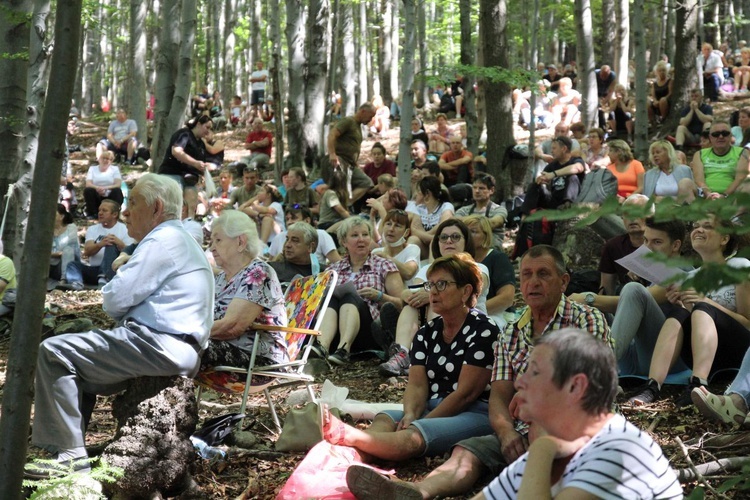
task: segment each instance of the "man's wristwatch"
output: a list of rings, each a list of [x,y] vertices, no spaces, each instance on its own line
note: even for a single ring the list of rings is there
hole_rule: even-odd
[[[584,300],[587,306],[593,306],[597,295],[591,292],[586,292]]]

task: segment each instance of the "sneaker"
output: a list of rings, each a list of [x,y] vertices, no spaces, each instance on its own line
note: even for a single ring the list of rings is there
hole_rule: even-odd
[[[329,356],[328,350],[316,339],[314,339],[312,344],[310,352],[309,357],[314,358],[323,359],[327,359]]]
[[[107,281],[105,277],[103,276],[99,276],[98,279],[98,286],[101,287],[102,287],[107,284]]]
[[[342,347],[337,349],[332,355],[328,356],[328,361],[336,365],[341,366],[348,364],[350,361],[350,353]]]
[[[674,401],[677,408],[683,408],[689,406],[693,404],[691,393],[692,393],[694,389],[707,385],[707,381],[702,381],[699,377],[691,376],[689,380],[688,384],[678,398]]]
[[[347,485],[352,494],[358,499],[363,500],[367,499],[394,500],[422,500],[422,493],[409,483],[388,477],[381,474],[369,467],[361,465],[352,465],[347,469],[346,476]]]
[[[378,368],[381,375],[387,377],[408,375],[408,373],[410,362],[409,356],[407,350],[398,344],[394,344],[396,347],[396,351],[387,362],[380,364]]]
[[[68,284],[68,288],[75,291],[80,291],[84,289],[84,287],[83,283],[79,282],[72,282]]]
[[[654,379],[649,379],[646,385],[641,388],[637,394],[629,399],[627,403],[637,406],[649,404],[661,399],[659,385]]]

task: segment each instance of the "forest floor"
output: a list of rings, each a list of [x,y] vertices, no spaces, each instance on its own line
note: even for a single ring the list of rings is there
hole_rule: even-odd
[[[273,451],[277,435],[263,394],[250,397],[245,429],[252,432],[258,440],[252,449],[228,448],[229,454],[226,461],[212,464],[199,459],[194,465],[192,474],[206,498],[249,498],[274,499],[294,469],[304,457],[304,453],[284,453]],[[671,397],[656,404],[638,408],[621,408],[630,421],[647,432],[659,443],[675,469],[688,469],[693,464],[699,464],[724,458],[750,456],[750,438],[727,425],[706,422],[693,407],[677,411],[672,400],[681,388],[667,386],[666,393]],[[328,378],[337,386],[349,388],[349,398],[367,402],[400,402],[406,385],[406,378],[383,379],[377,372],[378,359],[355,360],[345,367],[335,367],[316,377],[315,387],[319,395],[323,381]],[[89,318],[97,327],[108,328],[114,323],[101,309],[101,292],[94,290],[75,292],[54,290],[47,295],[47,308],[56,325],[80,318]],[[93,146],[104,131],[106,122],[82,124],[81,133],[70,142],[82,145],[83,152],[72,154],[77,180],[82,180],[94,155]],[[99,445],[113,437],[116,423],[111,415],[111,399],[100,397],[87,433],[87,446]],[[379,464],[386,468],[394,468],[399,479],[417,481],[444,461],[447,457],[413,459],[399,464]],[[201,420],[232,411],[238,411],[240,398],[236,396],[219,395],[210,391],[200,411]],[[245,154],[242,147],[246,131],[234,130],[217,134],[227,143],[225,162],[237,160]],[[2,399],[9,345],[7,332],[0,335],[0,399]],[[285,402],[291,390],[272,391],[282,422],[289,407]],[[395,127],[381,139],[389,152],[397,150],[398,131]],[[707,482],[716,488],[737,472],[722,472]],[[713,436],[731,434],[731,442],[713,446],[707,440]],[[123,169],[127,181],[132,185],[144,169]],[[727,492],[728,498],[748,498],[745,492],[735,490]],[[469,498],[490,481],[489,476],[484,483],[477,484],[474,491],[461,498]],[[710,388],[720,393],[727,386],[725,382]],[[685,492],[694,490],[696,482],[685,483]],[[373,141],[368,139],[362,151],[368,151]],[[364,428],[367,422],[355,424]],[[82,227],[86,221],[76,221]]]

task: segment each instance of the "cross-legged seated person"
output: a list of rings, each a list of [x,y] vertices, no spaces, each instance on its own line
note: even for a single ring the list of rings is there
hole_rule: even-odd
[[[127,112],[121,108],[116,111],[116,119],[111,122],[108,128],[107,135],[96,145],[96,156],[98,160],[101,156],[102,152],[107,150],[119,155],[125,155],[125,160],[130,164],[135,164],[135,158],[134,154],[138,145],[136,137],[138,132],[137,122],[127,117]]]
[[[65,271],[65,278],[70,287],[77,290],[81,290],[84,284],[91,285],[102,285],[111,280],[114,275],[111,265],[125,247],[134,242],[125,224],[119,222],[120,208],[119,204],[111,200],[104,199],[99,208],[99,223],[89,227],[86,232],[83,256],[88,258],[88,266],[79,261],[73,261],[69,263]]]
[[[97,394],[113,394],[121,390],[126,381],[139,377],[195,376],[200,365],[200,353],[207,343],[212,321],[214,282],[210,266],[201,248],[184,229],[179,219],[182,205],[182,190],[174,180],[154,174],[146,174],[139,179],[130,195],[128,209],[124,212],[130,236],[140,242],[132,257],[102,290],[103,310],[118,323],[110,330],[96,329],[86,332],[60,335],[44,340],[40,345],[36,370],[34,419],[32,443],[53,453],[53,459],[66,466],[73,460],[87,457],[84,434]],[[49,477],[49,467],[26,474],[39,479]],[[73,467],[77,469],[88,468],[88,463]]]
[[[258,235],[255,223],[241,212],[228,210],[213,222],[210,248],[216,263],[222,272],[216,277],[215,286],[216,294],[210,340],[201,360],[201,371],[220,365],[247,367],[251,357],[255,336],[251,324],[286,326],[287,318],[283,295],[276,273],[267,263],[257,257],[262,247]],[[260,366],[281,363],[288,360],[285,338],[282,333],[261,331],[256,360],[256,365]]]
[[[324,412],[323,430],[325,439],[333,444],[352,446],[374,457],[389,460],[403,460],[422,455],[432,456],[444,454],[459,440],[492,432],[488,415],[488,402],[493,346],[499,333],[497,326],[485,315],[473,308],[482,287],[480,271],[470,256],[463,254],[438,258],[428,270],[425,289],[429,290],[431,303],[439,316],[419,330],[411,346],[409,380],[404,397],[403,411],[389,411],[378,414],[369,429],[363,431],[344,424],[328,412]]]

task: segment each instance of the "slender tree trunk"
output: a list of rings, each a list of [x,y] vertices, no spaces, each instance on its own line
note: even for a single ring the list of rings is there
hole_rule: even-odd
[[[274,131],[275,141],[274,147],[275,151],[275,181],[277,185],[281,185],[281,172],[284,167],[284,117],[281,95],[282,84],[281,80],[283,72],[282,67],[282,54],[280,18],[280,5],[279,0],[269,0],[270,24],[271,31],[270,36],[272,45],[271,60],[269,64],[269,75],[271,82],[271,90],[276,111],[275,118],[275,127]]]
[[[698,25],[699,8],[696,0],[683,0],[675,11],[676,18],[675,33],[675,57],[673,61],[674,75],[673,91],[669,114],[662,126],[662,131],[670,131],[676,129],[680,116],[680,111],[687,103],[689,90],[696,79],[696,63],[697,51],[695,41]]]
[[[406,187],[405,191],[409,191],[410,181],[410,147],[411,139],[410,124],[414,114],[413,104],[414,100],[414,56],[416,49],[417,0],[403,0],[404,12],[404,34],[405,44],[404,59],[401,72],[403,92],[401,111],[401,119],[398,170],[397,174],[400,186]]]
[[[720,25],[719,22],[719,2],[712,2],[709,7],[710,26],[707,30],[706,36],[708,41],[713,44],[714,48],[717,49],[722,42]]]
[[[617,20],[615,4],[615,0],[602,0],[602,18],[601,29],[602,35],[600,60],[602,64],[614,66],[616,53],[615,53],[617,34],[616,30],[617,24]]]
[[[676,0],[667,0],[668,5],[667,28],[665,38],[665,52],[670,62],[674,62],[675,56],[675,42],[676,20]]]
[[[560,0],[550,0],[548,6],[544,14],[544,32],[546,36],[546,40],[544,54],[544,60],[546,64],[558,64],[559,50],[558,23],[555,17],[555,13]]]
[[[742,36],[741,38],[747,41],[750,41],[750,23],[743,23],[742,28]],[[750,16],[750,0],[741,0],[742,10],[743,16],[746,17]]]
[[[223,104],[228,108],[231,101],[231,95],[227,95],[225,91],[226,87],[223,85],[222,78],[223,74],[222,70],[223,60],[222,53],[223,45],[221,35],[223,32],[223,10],[220,1],[214,7],[213,2],[208,4],[207,8],[212,14],[212,28],[208,34],[211,41],[212,49],[212,72],[211,79],[213,83],[213,88],[222,92]]]
[[[581,109],[581,120],[588,129],[595,127],[598,117],[598,101],[593,44],[593,31],[591,5],[590,0],[576,0],[575,6],[577,35],[580,57],[578,66],[579,88],[582,98]]]
[[[399,71],[400,65],[400,26],[400,3],[396,0],[393,4],[393,18],[391,36],[391,42],[392,52],[390,78],[391,95],[395,98],[395,97],[400,95]]]
[[[308,24],[308,48],[305,93],[305,110],[303,122],[304,148],[304,156],[306,164],[311,172],[323,151],[323,127],[326,108],[326,85],[328,44],[330,40],[327,21],[330,5],[328,0],[310,0],[310,4]],[[360,61],[361,65],[365,61]]]
[[[342,96],[342,113],[347,116],[353,115],[356,109],[356,86],[354,38],[353,9],[351,2],[347,1],[343,1],[340,5],[340,9],[341,17],[339,22],[342,24],[342,40],[343,44],[342,63],[342,85],[343,89]]]
[[[506,149],[513,146],[515,142],[513,135],[511,89],[508,83],[498,80],[486,82],[486,98],[487,116],[492,118],[487,120],[487,158],[488,170],[497,180],[499,195],[502,199],[508,198],[514,187],[510,168],[501,168],[502,162]],[[510,67],[507,38],[507,0],[480,0],[480,13],[479,18],[482,25],[485,63],[485,67],[495,67],[506,68]]]
[[[138,129],[137,139],[139,143],[146,144],[147,140],[146,99],[147,90],[146,79],[146,47],[147,41],[145,29],[148,3],[141,0],[130,0],[130,36],[129,40],[130,56],[130,74],[131,82],[128,86],[129,96],[129,117],[136,122]]]
[[[225,101],[229,103],[234,95],[242,95],[241,88],[238,88],[236,76],[234,70],[234,54],[236,42],[236,37],[234,33],[234,29],[236,24],[235,9],[235,0],[224,0],[224,50],[223,56],[224,60],[223,68],[222,87]],[[278,12],[272,12],[272,15],[278,16]]]
[[[616,50],[615,69],[618,83],[628,86],[629,58],[629,32],[630,28],[629,13],[629,0],[616,0],[617,12],[617,31]]]
[[[478,152],[479,146],[479,138],[480,130],[478,126],[477,119],[474,86],[475,78],[470,75],[464,74],[464,103],[466,107],[466,114],[465,118],[467,127],[467,147],[475,156]],[[471,18],[472,4],[471,0],[460,0],[459,5],[459,12],[461,32],[461,42],[460,61],[463,66],[470,66],[474,64],[474,48],[472,42],[472,22]]]
[[[0,144],[3,154],[0,158],[0,192],[7,193],[10,184],[16,181],[20,174],[18,167],[23,158],[21,138],[28,117],[26,111],[27,98],[28,56],[30,30],[26,18],[33,8],[33,2],[29,0],[7,2],[0,16],[0,53],[7,54],[0,58],[0,74],[4,75],[0,89]],[[5,216],[9,222],[2,236],[9,254],[17,261],[21,254],[13,255],[15,245],[21,241],[23,227],[14,223],[14,219],[19,222],[26,218],[24,213],[12,211]],[[5,213],[5,197],[0,210]]]
[[[192,62],[197,23],[197,5],[196,0],[182,0],[181,35],[179,59],[175,89],[167,122],[168,131],[177,131],[185,120],[185,112],[188,106],[190,95],[192,71]]]
[[[539,41],[538,32],[539,22],[540,0],[534,0],[533,5],[533,13],[531,21],[531,43],[530,52],[531,56],[530,65],[530,70],[534,71],[536,77],[536,71],[539,53],[538,46]],[[528,146],[530,151],[535,151],[536,133],[536,126],[529,126],[529,141]],[[536,82],[531,82],[531,93],[529,105],[531,110],[536,109],[537,87]]]
[[[286,0],[286,34],[288,50],[288,114],[289,118],[287,130],[287,143],[289,150],[289,157],[290,165],[298,166],[302,165],[304,157],[302,123],[304,118],[305,108],[304,83],[305,45],[306,14],[304,1],[300,0]]]
[[[391,93],[390,79],[392,51],[391,36],[393,16],[392,12],[394,0],[383,0],[382,5],[381,21],[378,42],[379,42],[380,66],[379,70],[380,78],[380,94],[384,100],[391,101],[394,97]]]
[[[635,90],[636,98],[635,128],[634,132],[635,146],[635,156],[644,162],[648,156],[648,118],[647,111],[648,83],[646,79],[648,71],[646,56],[646,45],[645,34],[643,25],[645,4],[644,0],[635,0],[633,14],[633,33],[635,52],[635,78],[636,86]]]
[[[160,18],[162,28],[160,34],[159,48],[156,58],[155,102],[154,119],[154,132],[151,151],[152,165],[152,170],[157,172],[162,162],[169,139],[174,130],[170,130],[167,121],[170,111],[173,97],[175,93],[175,83],[177,72],[177,62],[179,53],[180,33],[179,29],[181,6],[181,0],[162,0],[162,10]]]
[[[427,73],[429,65],[426,36],[426,10],[424,6],[419,6],[417,9],[418,22],[417,29],[417,45],[419,49],[419,69],[417,74],[417,78],[420,97],[419,101],[426,110],[430,103],[431,96],[427,80]]]
[[[327,100],[331,96],[333,92],[340,92],[339,60],[341,37],[341,24],[332,20],[338,19],[340,14],[340,0],[333,0],[332,7],[332,14],[329,21],[331,25],[332,38],[329,59],[329,69]]]
[[[727,10],[727,16],[729,20],[729,23],[727,27],[729,29],[729,33],[726,38],[729,42],[731,47],[736,48],[738,47],[738,37],[736,20],[734,0],[727,0],[726,6]]]
[[[256,61],[261,60],[263,56],[261,52],[261,36],[262,32],[261,28],[262,10],[262,2],[259,0],[255,0],[250,3],[252,12],[251,25],[252,26],[251,33],[251,46],[252,60],[248,61],[250,65],[254,67]]]
[[[38,166],[32,189],[32,200],[27,238],[35,243],[24,248],[21,265],[26,271],[18,277],[18,297],[12,331],[0,421],[0,480],[4,497],[13,500],[22,498],[21,489],[27,446],[35,367],[41,331],[46,288],[47,265],[37,265],[48,262],[52,245],[54,214],[56,208],[60,163],[65,151],[64,137],[67,123],[68,106],[49,106],[42,120],[40,134],[46,139],[41,142],[37,158]],[[47,97],[50,103],[70,103],[76,74],[81,15],[81,0],[57,0],[54,52],[51,67],[51,81],[56,83],[50,86]]]
[[[358,82],[357,89],[357,101],[358,105],[363,103],[369,100],[367,77],[367,62],[368,56],[367,45],[369,39],[367,25],[366,3],[364,0],[360,0],[358,6],[358,17],[357,15],[358,27],[357,47],[358,56],[356,60],[358,64],[357,65]],[[390,106],[390,101],[387,101],[385,105]]]

